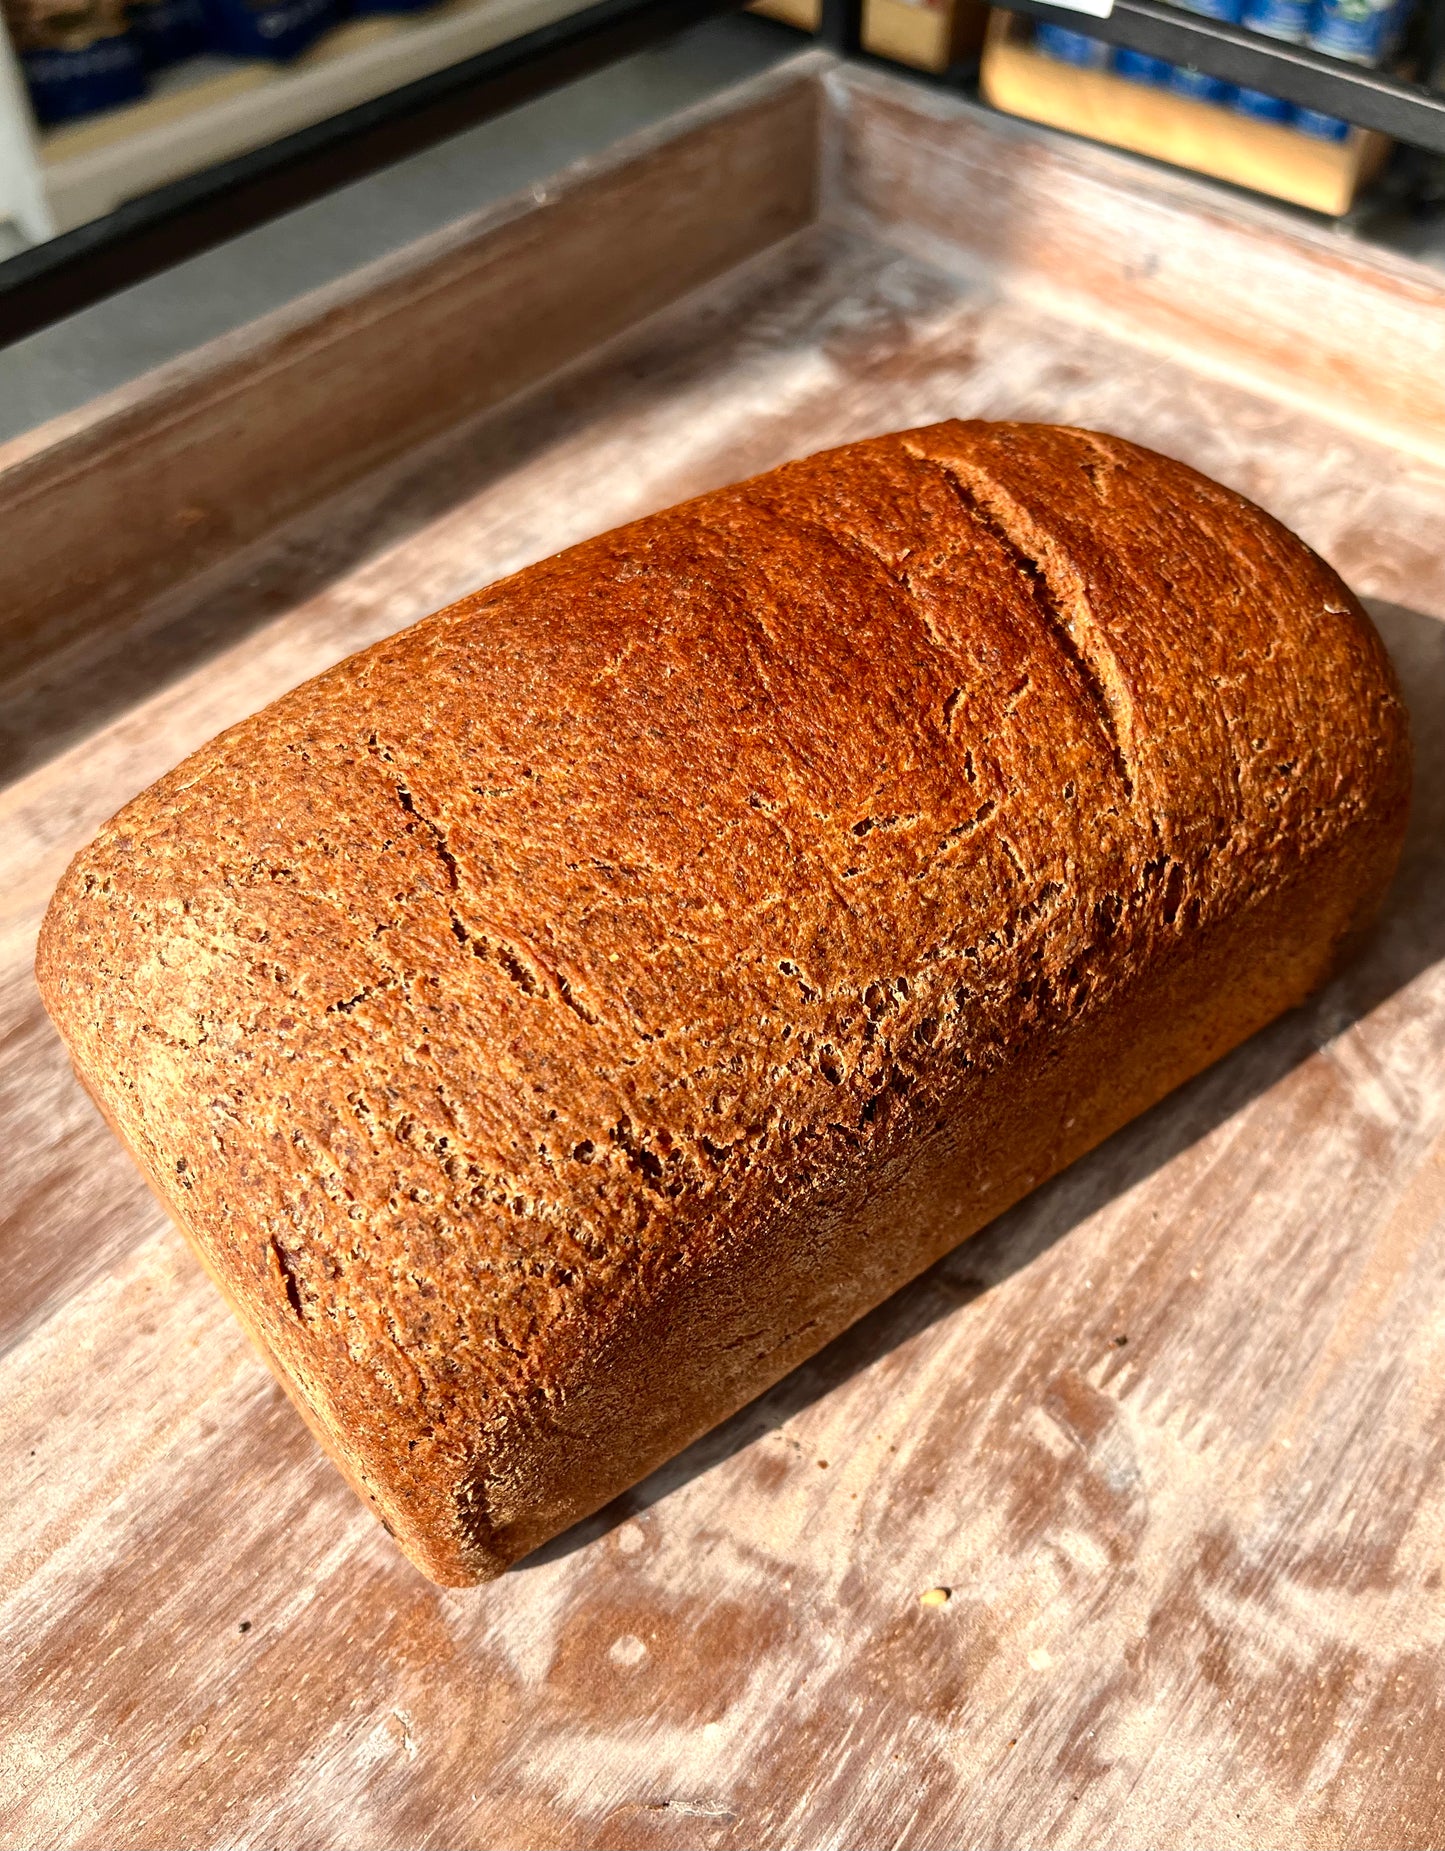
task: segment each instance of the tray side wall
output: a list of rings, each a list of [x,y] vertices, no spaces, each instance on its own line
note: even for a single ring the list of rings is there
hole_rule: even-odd
[[[1445,281],[1423,266],[1359,246],[1275,207],[1222,194],[1217,188],[989,114],[974,105],[879,74],[835,68],[825,80],[833,106],[825,217],[939,263],[997,274],[1014,290],[1063,300],[1070,315],[1102,319],[1204,365],[1437,461],[1445,457]]]

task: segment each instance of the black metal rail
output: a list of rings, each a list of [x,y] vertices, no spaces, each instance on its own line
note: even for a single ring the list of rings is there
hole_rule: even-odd
[[[1445,154],[1445,98],[1421,85],[1336,60],[1305,48],[1273,40],[1239,27],[1195,15],[1160,0],[1116,0],[1109,18],[1098,19],[1038,0],[993,0],[1009,11],[1052,23],[1179,64],[1387,134],[1417,146]]]

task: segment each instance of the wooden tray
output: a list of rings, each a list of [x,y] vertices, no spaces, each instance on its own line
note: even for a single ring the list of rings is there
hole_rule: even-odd
[[[0,797],[0,1325],[0,1832],[7,1847],[507,1847],[1440,1846],[1445,1828],[1445,500],[1445,289],[1436,275],[1207,189],[812,53],[498,210],[486,213],[0,451],[0,720],[10,781]],[[29,976],[36,921],[66,857],[115,806],[207,736],[326,663],[499,573],[624,518],[820,445],[950,414],[1074,419],[1158,444],[1263,500],[1328,554],[1372,602],[1419,718],[1420,793],[1406,866],[1373,945],[1344,978],[1032,1198],[654,1479],[499,1583],[462,1594],[425,1584],[335,1477],[71,1078]]]

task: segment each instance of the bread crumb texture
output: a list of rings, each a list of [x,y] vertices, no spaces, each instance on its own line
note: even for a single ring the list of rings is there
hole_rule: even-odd
[[[1334,573],[1270,517],[1185,467],[1110,437],[1046,426],[949,423],[840,448],[698,499],[542,561],[344,662],[220,737],[126,807],[73,863],[50,906],[38,957],[43,994],[82,1075],[338,1462],[426,1571],[453,1583],[482,1578],[605,1500],[757,1391],[1026,1188],[1317,983],[1389,878],[1407,807],[1408,747],[1393,677],[1370,623]]]

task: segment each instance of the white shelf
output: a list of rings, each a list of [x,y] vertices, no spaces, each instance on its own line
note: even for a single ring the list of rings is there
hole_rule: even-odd
[[[154,188],[270,142],[577,11],[579,0],[447,0],[420,15],[366,17],[341,24],[289,66],[206,56],[162,74],[149,97],[103,115],[35,134],[10,46],[0,47],[0,218],[8,216],[28,242],[83,224]]]

